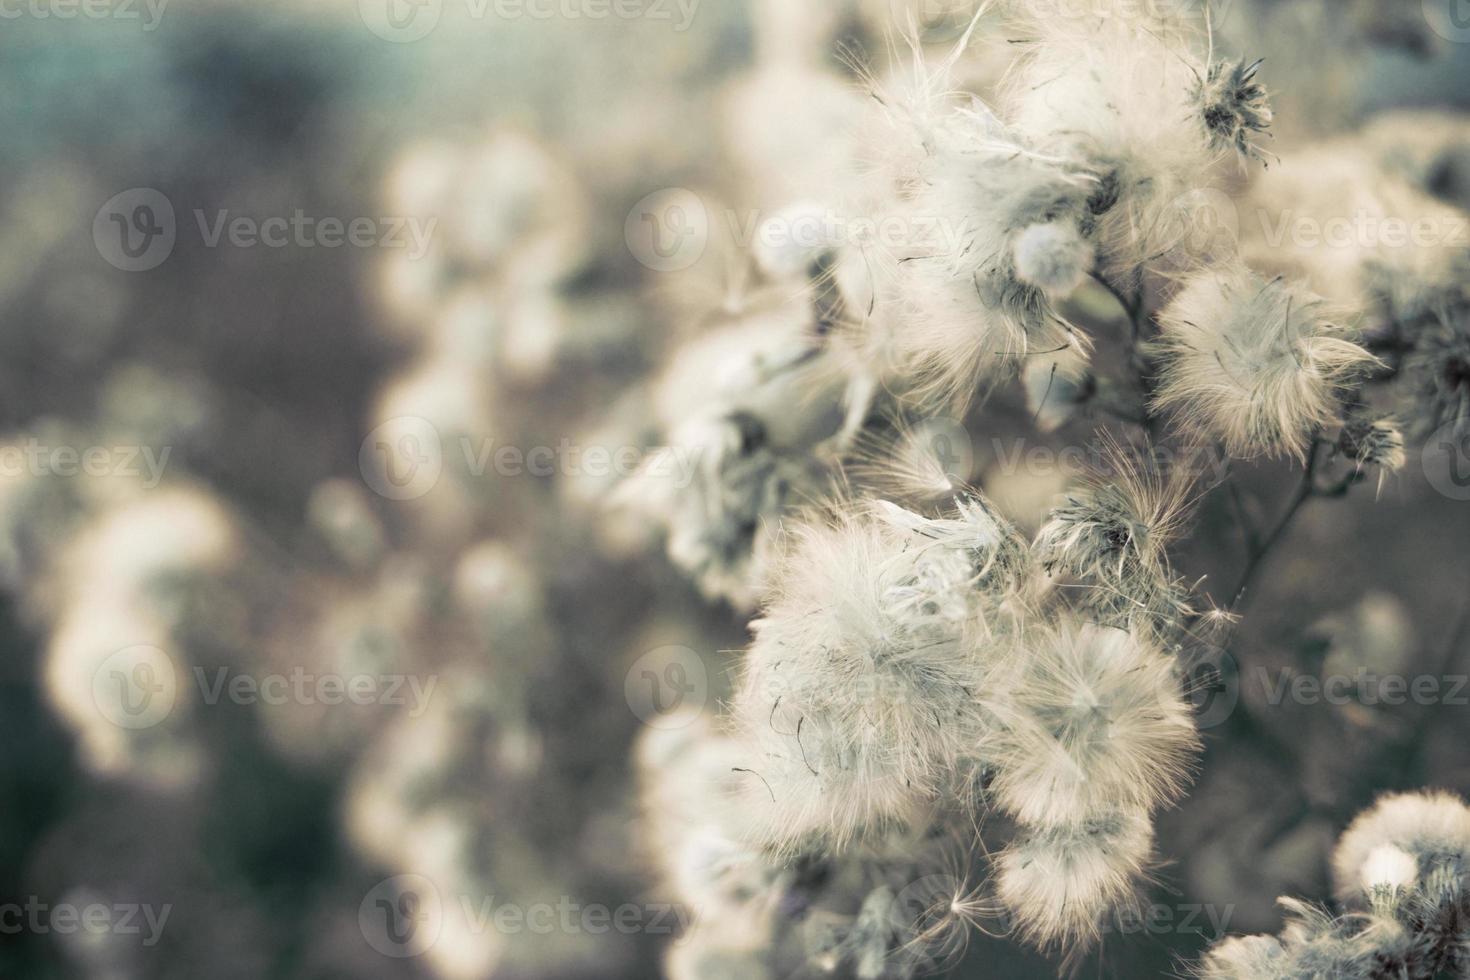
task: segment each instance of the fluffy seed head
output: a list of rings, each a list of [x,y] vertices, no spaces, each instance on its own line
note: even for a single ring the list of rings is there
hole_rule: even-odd
[[[1392,845],[1381,845],[1369,852],[1362,869],[1361,884],[1364,891],[1370,895],[1378,888],[1401,889],[1412,886],[1417,876],[1417,862],[1411,855]]]
[[[1338,395],[1374,358],[1343,335],[1318,295],[1278,280],[1266,281],[1239,265],[1194,276],[1159,316],[1161,335],[1154,349],[1161,361],[1161,380],[1155,398],[1155,410],[1176,412],[1185,428],[1222,441],[1233,457],[1289,455],[1303,459],[1313,432],[1333,421],[1340,409]]]
[[[1214,63],[1195,88],[1194,96],[1200,108],[1204,126],[1212,145],[1222,149],[1232,149],[1244,159],[1262,159],[1262,152],[1252,141],[1255,135],[1268,130],[1273,117],[1266,90],[1255,78],[1262,63],[1258,60],[1254,63],[1222,61]]]
[[[1154,842],[1148,815],[1135,811],[1118,811],[1077,824],[1033,830],[1013,842],[997,859],[997,894],[1013,916],[1020,937],[1041,947],[1087,945],[1097,939],[1106,918],[1135,897],[1137,884],[1149,861]]]
[[[1397,422],[1388,418],[1376,418],[1354,413],[1346,419],[1338,440],[1338,446],[1345,456],[1360,468],[1372,466],[1386,472],[1396,471],[1402,468],[1406,459],[1403,434]]]
[[[1034,553],[1047,571],[1074,579],[1083,606],[1102,624],[1132,629],[1167,642],[1192,612],[1190,590],[1173,576],[1167,557],[1167,548],[1186,525],[1193,500],[1194,475],[1183,467],[1164,474],[1138,452],[1111,441],[1105,444],[1106,472],[1067,496],[1065,502],[1049,514],[1034,543]]]
[[[933,521],[883,503],[794,529],[748,654],[731,713],[747,752],[741,801],[755,841],[774,850],[838,850],[883,828],[914,824],[962,776],[963,761],[983,740],[987,721],[975,704],[993,668],[977,645],[1003,645],[999,592],[1012,586],[1015,556],[1024,552],[1014,533],[977,500],[970,500],[951,518]]]
[[[1279,940],[1271,936],[1244,936],[1229,938],[1214,946],[1203,959],[1196,972],[1200,980],[1268,980],[1290,976],[1287,952]]]
[[[1456,436],[1470,428],[1470,306],[1451,310],[1431,316],[1414,335],[1414,347],[1406,359],[1404,369],[1412,384],[1410,417],[1415,435],[1426,436],[1444,426],[1451,426]]]
[[[1334,884],[1339,900],[1353,907],[1362,907],[1365,899],[1364,884],[1370,878],[1386,872],[1386,856],[1395,851],[1413,861],[1416,879],[1425,880],[1436,874],[1452,883],[1455,890],[1463,890],[1470,867],[1470,810],[1460,798],[1443,791],[1387,795],[1355,819],[1342,837],[1333,856]],[[1398,871],[1402,872],[1406,866],[1401,861]]]
[[[1007,725],[995,754],[997,771],[992,787],[999,805],[1025,824],[1039,826],[1075,825],[1121,806],[1145,812],[1179,795],[1199,744],[1192,715],[1169,659],[1125,631],[1092,625],[1062,625],[1028,649],[1026,674],[1016,688],[1014,703],[1007,706]]]

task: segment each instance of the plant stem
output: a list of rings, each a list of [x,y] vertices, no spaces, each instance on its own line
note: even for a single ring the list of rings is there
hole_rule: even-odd
[[[1300,481],[1281,516],[1273,527],[1262,537],[1255,541],[1248,558],[1246,567],[1234,592],[1230,605],[1232,611],[1237,608],[1266,558],[1282,537],[1306,501],[1317,494],[1315,481],[1321,443],[1314,438],[1307,463]]]

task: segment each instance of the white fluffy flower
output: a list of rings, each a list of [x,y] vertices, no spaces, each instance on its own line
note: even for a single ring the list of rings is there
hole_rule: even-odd
[[[997,894],[1013,916],[1020,936],[1043,947],[1089,943],[1097,938],[1106,917],[1133,900],[1139,879],[1151,859],[1153,840],[1151,824],[1145,813],[1119,810],[1078,824],[1036,829],[1013,842],[997,859]]]
[[[1185,427],[1223,442],[1231,456],[1290,455],[1303,459],[1314,431],[1333,422],[1340,411],[1339,392],[1374,358],[1346,337],[1320,297],[1299,286],[1276,280],[1265,280],[1239,265],[1195,275],[1159,315],[1161,335],[1155,347],[1161,361],[1160,383],[1155,396],[1155,409],[1175,412]]]
[[[992,786],[999,804],[1023,823],[1036,826],[1074,825],[1118,806],[1147,811],[1178,796],[1199,743],[1192,716],[1171,661],[1126,631],[1097,626],[1065,624],[1027,644],[1026,672],[1007,707],[1007,727],[995,755],[998,771]]]
[[[1090,247],[1080,229],[1089,182],[1057,161],[1034,154],[995,127],[999,125],[979,110],[956,110],[966,126],[936,150],[900,215],[916,241],[898,260],[892,345],[901,366],[915,378],[920,391],[940,402],[967,403],[979,384],[1000,378],[1026,356],[1086,343],[1054,307],[1051,299],[1062,297],[1079,283],[1090,266]]]
[[[952,519],[930,522],[888,504],[794,530],[750,649],[731,714],[748,753],[741,802],[753,840],[788,853],[806,847],[835,850],[885,828],[912,824],[965,778],[963,762],[982,744],[988,723],[977,705],[985,696],[994,665],[980,645],[999,644],[998,627],[986,613],[1009,584],[1019,546],[1010,530],[974,501]]]
[[[1111,280],[1131,280],[1140,267],[1180,245],[1187,229],[1179,227],[1176,200],[1204,180],[1218,152],[1195,94],[1205,71],[1188,44],[1182,26],[1142,22],[1125,9],[1100,17],[1023,17],[1018,31],[1031,41],[1010,76],[1002,104],[1031,145],[1084,163],[1096,179],[1087,203],[1096,226],[1093,236],[1104,275]],[[1144,9],[1152,5],[1119,4],[1120,8]]]
[[[1412,886],[1417,876],[1418,866],[1415,858],[1393,845],[1382,845],[1369,852],[1362,869],[1361,882],[1364,891],[1371,895],[1378,888],[1400,889]]]
[[[1393,794],[1384,797],[1354,820],[1342,837],[1333,856],[1333,871],[1336,893],[1342,902],[1360,908],[1368,897],[1364,887],[1371,878],[1390,873],[1401,876],[1411,863],[1413,875],[1424,881],[1435,871],[1447,877],[1457,889],[1463,889],[1466,876],[1470,871],[1470,810],[1460,798],[1444,792]],[[1394,851],[1403,858],[1392,858]]]
[[[1236,936],[1225,940],[1211,949],[1199,966],[1198,973],[1200,980],[1264,980],[1290,975],[1284,972],[1290,968],[1288,953],[1279,940],[1271,936]]]
[[[1183,466],[1163,475],[1135,451],[1110,441],[1104,443],[1108,464],[1103,475],[1068,493],[1063,503],[1053,509],[1038,532],[1033,551],[1047,572],[1074,579],[1083,605],[1099,623],[1132,629],[1161,639],[1171,639],[1191,613],[1190,590],[1173,575],[1166,551],[1186,525],[1193,497],[1194,474]]]

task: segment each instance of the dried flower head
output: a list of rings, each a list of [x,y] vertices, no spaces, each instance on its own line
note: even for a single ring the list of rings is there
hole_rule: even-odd
[[[1364,883],[1370,876],[1370,863],[1377,854],[1381,864],[1383,847],[1391,847],[1414,861],[1417,878],[1427,880],[1437,872],[1445,872],[1462,890],[1470,870],[1470,809],[1459,798],[1447,793],[1406,793],[1385,796],[1357,818],[1343,835],[1333,856],[1333,870],[1337,896],[1345,905],[1361,907],[1365,898]]]
[[[1204,980],[1294,980],[1311,977],[1377,980],[1390,977],[1431,979],[1463,972],[1466,858],[1470,853],[1470,807],[1448,793],[1406,793],[1387,796],[1357,818],[1340,840],[1333,862],[1336,893],[1348,912],[1338,917],[1326,909],[1288,898],[1279,900],[1289,915],[1280,936],[1227,939],[1207,954],[1196,972]]]
[[[1151,859],[1154,833],[1146,813],[1120,810],[1073,824],[1047,827],[1031,831],[1012,843],[997,859],[997,894],[1013,917],[1020,936],[1042,947],[1088,945],[1098,938],[1105,918],[1135,898],[1137,886]]]
[[[934,522],[882,503],[794,529],[754,635],[730,712],[749,757],[741,766],[753,775],[742,786],[741,802],[751,839],[775,851],[840,850],[857,839],[918,820],[965,775],[962,761],[977,750],[990,723],[977,706],[995,666],[976,644],[1001,644],[997,593],[1010,587],[1015,554],[1024,552],[1011,529],[973,499],[953,517]]]
[[[1087,204],[1089,238],[1095,245],[1099,269],[1110,282],[1136,282],[1140,269],[1178,245],[1188,230],[1179,228],[1178,198],[1197,185],[1220,151],[1202,120],[1203,68],[1181,23],[1165,24],[1139,13],[1154,4],[1118,3],[1102,17],[1029,15],[1016,26],[1017,37],[1028,42],[1008,77],[1002,101],[1017,131],[1035,148],[1070,160],[1093,177]]]
[[[1194,91],[1194,97],[1201,110],[1203,123],[1212,145],[1222,149],[1233,149],[1243,159],[1264,159],[1262,152],[1252,141],[1256,134],[1267,132],[1272,120],[1272,112],[1265,87],[1255,78],[1263,61],[1258,60],[1249,64],[1242,60],[1237,62],[1219,61],[1212,64]]]
[[[1032,552],[1049,573],[1069,576],[1081,590],[1081,604],[1101,624],[1133,629],[1166,643],[1191,614],[1191,590],[1173,576],[1166,550],[1185,527],[1193,501],[1194,474],[1182,466],[1165,473],[1143,454],[1112,441],[1105,443],[1106,473],[1068,494],[1063,504],[1051,511],[1038,533]]]
[[[1380,480],[1383,473],[1401,470],[1406,458],[1403,434],[1397,422],[1390,418],[1377,418],[1357,412],[1349,414],[1337,439],[1338,449],[1360,469],[1371,466],[1380,469]]]
[[[1313,432],[1337,419],[1340,394],[1374,358],[1348,338],[1320,297],[1301,287],[1278,280],[1266,281],[1243,267],[1234,265],[1194,276],[1159,315],[1161,334],[1154,348],[1161,362],[1155,409],[1176,412],[1185,428],[1222,441],[1231,456],[1288,455],[1303,458]]]
[[[1412,386],[1410,416],[1416,436],[1426,436],[1444,426],[1452,426],[1457,436],[1470,427],[1470,307],[1459,307],[1428,318],[1412,336],[1413,348],[1405,360],[1404,369]]]
[[[899,211],[908,226],[923,234],[918,246],[897,259],[892,347],[901,369],[916,378],[918,393],[927,400],[964,405],[974,396],[977,384],[1003,376],[1029,355],[1087,344],[1052,304],[1078,285],[1091,267],[1092,250],[1079,224],[1085,216],[1089,179],[1062,161],[1036,154],[972,110],[956,111],[965,124],[925,166],[922,180]]]
[[[673,445],[655,452],[617,492],[617,501],[646,509],[668,523],[668,557],[692,577],[706,596],[726,599],[742,609],[752,606],[763,584],[781,516],[820,490],[822,471],[807,455],[779,450],[770,444],[764,424],[752,414],[738,411],[727,416],[694,422],[677,432]]]
[[[1007,725],[993,754],[997,771],[992,786],[998,804],[1022,822],[1034,826],[1072,825],[1119,806],[1148,811],[1179,796],[1198,745],[1193,719],[1171,660],[1126,631],[1087,624],[1065,624],[1042,632],[1027,645],[1026,672],[1005,709]]]

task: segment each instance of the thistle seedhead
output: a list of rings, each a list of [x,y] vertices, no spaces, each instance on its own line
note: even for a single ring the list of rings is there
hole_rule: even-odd
[[[1153,349],[1160,362],[1160,382],[1154,398],[1155,410],[1176,412],[1183,427],[1222,442],[1233,457],[1290,455],[1303,460],[1313,432],[1337,420],[1341,392],[1356,382],[1375,358],[1345,336],[1346,332],[1322,298],[1302,287],[1277,279],[1267,281],[1242,266],[1232,265],[1193,277],[1159,315],[1160,336]]]
[[[1458,798],[1440,791],[1386,795],[1354,821],[1339,842],[1332,864],[1337,893],[1348,913],[1338,916],[1321,907],[1287,897],[1279,900],[1289,917],[1279,937],[1255,936],[1225,940],[1207,954],[1196,971],[1201,980],[1296,980],[1308,977],[1378,980],[1390,977],[1431,979],[1463,970],[1466,863],[1470,850],[1470,809]]]
[[[1106,472],[1068,494],[1063,504],[1051,511],[1038,533],[1032,551],[1047,572],[1077,580],[1083,606],[1100,624],[1133,630],[1167,645],[1193,611],[1191,590],[1174,576],[1167,558],[1167,548],[1187,524],[1193,501],[1194,474],[1181,467],[1162,473],[1153,462],[1113,441],[1105,444]]]
[[[935,804],[965,780],[965,760],[975,752],[991,722],[977,704],[1006,646],[1005,601],[1021,546],[1012,530],[976,499],[962,501],[955,514],[935,521],[883,502],[848,508],[828,522],[815,521],[792,529],[749,650],[731,714],[748,756],[740,765],[761,778],[749,780],[741,804],[748,815],[751,839],[770,850],[792,853],[802,848],[834,853],[893,828],[920,824]]]
[[[1385,872],[1385,856],[1396,852],[1414,864],[1416,879],[1427,882],[1438,872],[1446,872],[1453,887],[1462,893],[1470,870],[1470,809],[1459,798],[1447,793],[1407,793],[1387,795],[1357,818],[1342,837],[1332,859],[1337,898],[1351,908],[1365,905],[1365,882]]]
[[[1397,422],[1390,418],[1376,418],[1360,413],[1352,413],[1345,421],[1337,442],[1338,448],[1357,468],[1376,467],[1383,473],[1393,472],[1402,468],[1406,459],[1403,434]]]
[[[1121,810],[1075,824],[1039,829],[1021,836],[997,857],[997,894],[1013,916],[1019,936],[1043,948],[1086,946],[1097,940],[1106,917],[1135,899],[1138,883],[1152,858],[1153,832],[1147,813]]]
[[[1404,370],[1411,383],[1409,416],[1415,436],[1424,437],[1444,426],[1451,426],[1457,435],[1470,428],[1470,307],[1458,307],[1434,315],[1414,334],[1414,347],[1405,360]]]
[[[1176,798],[1182,789],[1198,746],[1192,714],[1170,659],[1125,631],[1091,625],[1065,624],[1054,630],[1041,630],[1026,650],[1027,670],[1004,708],[1007,723],[993,750],[996,774],[992,787],[998,804],[1025,824],[1036,826],[1074,825],[1120,806],[1147,812]]]
[[[806,498],[818,496],[823,480],[821,468],[808,455],[780,450],[769,441],[764,423],[750,412],[736,412],[687,424],[675,435],[674,444],[651,455],[636,474],[618,490],[617,501],[654,512],[667,525],[669,558],[692,577],[706,597],[726,599],[738,607],[749,608],[763,586],[779,520]]]
[[[1194,97],[1211,144],[1220,149],[1233,149],[1243,159],[1265,160],[1263,153],[1253,141],[1256,134],[1268,132],[1273,116],[1267,91],[1256,78],[1263,61],[1258,59],[1253,63],[1224,61],[1214,62],[1196,86]]]

